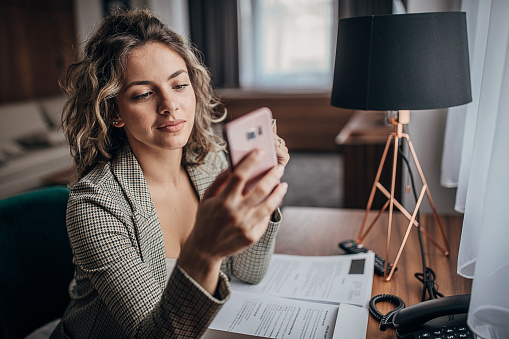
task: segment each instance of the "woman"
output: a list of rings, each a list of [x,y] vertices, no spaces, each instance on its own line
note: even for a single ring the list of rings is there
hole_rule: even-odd
[[[213,97],[208,73],[180,36],[167,28],[147,11],[139,10],[115,14],[106,18],[87,44],[83,60],[70,66],[61,84],[69,98],[64,110],[64,126],[74,159],[79,180],[72,188],[67,210],[67,226],[74,257],[75,275],[70,287],[71,303],[51,337],[123,338],[200,337],[230,294],[226,275],[233,275],[249,283],[259,283],[267,269],[280,220],[277,207],[286,192],[286,183],[278,184],[290,155],[283,141],[276,136],[279,165],[267,173],[254,189],[243,195],[243,188],[260,155],[257,151],[250,153],[234,171],[228,170],[222,141],[211,132],[211,124],[219,121],[224,114],[218,101]]]

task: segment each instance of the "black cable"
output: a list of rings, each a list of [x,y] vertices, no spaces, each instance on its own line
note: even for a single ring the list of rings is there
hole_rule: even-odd
[[[438,292],[436,283],[435,282],[436,275],[431,268],[427,267],[426,262],[423,243],[422,238],[421,229],[420,214],[418,209],[416,216],[416,220],[418,223],[418,236],[420,247],[423,271],[423,273],[415,273],[414,275],[423,285],[423,289],[421,298],[421,302],[426,300],[426,291],[429,295],[429,300],[434,299],[438,297],[443,297],[444,295]],[[403,144],[402,142],[398,148],[398,152],[405,163],[407,167],[412,187],[414,197],[416,204],[418,200],[413,174],[408,160],[403,151]]]
[[[385,331],[389,326],[393,328],[393,317],[397,312],[405,307],[404,301],[400,298],[396,296],[387,294],[381,294],[371,298],[369,304],[369,310],[373,317],[379,321],[380,323],[379,327],[381,331]],[[397,306],[385,315],[380,312],[375,305],[380,302],[389,302]]]
[[[381,331],[385,331],[389,326],[393,328],[393,318],[395,314],[405,307],[404,301],[400,298],[396,296],[387,294],[383,294],[372,297],[369,302],[369,310],[372,316],[377,319],[380,323],[379,327]],[[426,291],[429,295],[429,299],[433,299],[444,296],[443,294],[438,292],[436,283],[435,282],[436,275],[432,269],[426,266],[426,262],[422,238],[420,216],[419,210],[417,210],[416,216],[416,220],[418,223],[418,236],[422,261],[423,273],[415,273],[414,275],[423,285],[423,289],[421,301],[426,301]],[[418,200],[413,174],[408,160],[403,151],[403,141],[398,148],[398,152],[407,167],[411,183],[413,193],[416,204]],[[395,308],[384,315],[377,309],[376,304],[380,302],[389,302],[397,306]]]
[[[414,275],[417,279],[422,282],[424,287],[423,290],[423,297],[422,301],[426,300],[425,299],[425,294],[426,290],[429,294],[430,296],[429,300],[434,299],[438,297],[444,297],[444,295],[437,290],[437,285],[435,282],[436,275],[432,269],[426,266],[425,271],[426,276],[424,277],[423,278],[423,273],[415,273]]]

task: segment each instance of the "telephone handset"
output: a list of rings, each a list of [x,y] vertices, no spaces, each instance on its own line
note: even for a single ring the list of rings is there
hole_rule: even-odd
[[[393,316],[393,325],[396,330],[397,337],[401,339],[418,338],[476,338],[468,328],[466,322],[470,299],[470,294],[445,297],[426,301],[400,310]]]

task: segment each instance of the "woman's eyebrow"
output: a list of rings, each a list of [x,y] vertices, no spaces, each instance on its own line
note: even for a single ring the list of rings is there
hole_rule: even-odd
[[[134,81],[127,85],[124,90],[126,90],[131,87],[135,85],[146,85],[154,83],[151,81],[145,80],[143,81]],[[187,73],[187,71],[183,69],[181,69],[171,74],[168,78],[168,80],[170,80],[177,77],[178,76],[183,73]]]
[[[183,73],[187,73],[187,71],[183,69],[182,69],[180,70],[179,70],[175,72],[169,76],[168,80],[170,80],[178,76]]]

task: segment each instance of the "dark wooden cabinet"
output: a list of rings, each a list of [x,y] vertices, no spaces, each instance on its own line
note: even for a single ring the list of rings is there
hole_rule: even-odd
[[[344,170],[343,180],[344,194],[344,208],[365,209],[367,205],[389,134],[393,131],[393,126],[385,123],[386,118],[384,112],[373,112],[357,111],[336,137],[336,143],[343,156]],[[393,146],[390,146],[380,178],[380,182],[389,192],[391,187],[393,154]],[[398,156],[397,163],[395,189],[395,198],[401,202],[401,172],[402,168],[401,157]],[[372,209],[381,209],[387,199],[378,189],[372,204]]]

